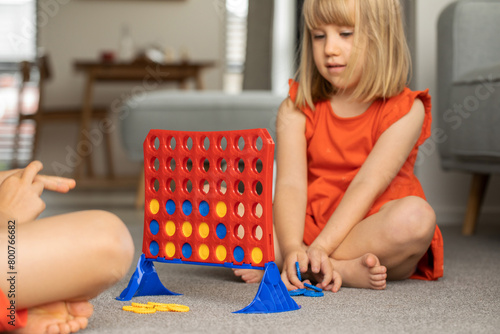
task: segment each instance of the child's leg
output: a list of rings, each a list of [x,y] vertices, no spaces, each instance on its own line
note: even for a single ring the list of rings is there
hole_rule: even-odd
[[[92,312],[91,306],[87,301],[96,296],[122,278],[129,268],[133,255],[133,244],[130,234],[119,218],[110,213],[102,211],[84,211],[46,218],[16,226],[16,244],[17,254],[16,269],[17,273],[16,290],[16,304],[18,309],[28,309],[28,326],[41,312],[44,316],[44,326],[47,325],[47,314],[52,315],[54,323],[64,327],[64,318],[70,328],[78,325],[71,321],[76,317],[89,317]],[[0,259],[0,268],[4,274],[8,272],[6,262]],[[1,291],[6,291],[6,280],[2,279],[0,285]],[[5,237],[6,228],[0,224],[1,239]]]
[[[332,255],[332,262],[335,269],[341,274],[344,285],[355,287],[382,288],[386,287],[381,280],[383,273],[375,269],[381,264],[387,268],[387,278],[391,280],[407,279],[414,273],[417,263],[427,250],[434,234],[435,226],[435,215],[433,210],[426,201],[418,197],[411,196],[401,199],[392,201],[383,206],[379,212],[367,218],[356,225]]]

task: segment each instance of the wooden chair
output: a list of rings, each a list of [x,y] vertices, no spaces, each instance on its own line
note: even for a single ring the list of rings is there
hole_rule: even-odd
[[[13,160],[12,164],[13,168],[21,166],[20,150],[24,144],[21,137],[23,124],[27,122],[32,122],[34,127],[30,158],[22,162],[28,162],[34,159],[39,145],[40,137],[44,124],[48,122],[59,121],[81,122],[81,108],[62,108],[49,110],[43,107],[44,97],[44,88],[46,81],[51,79],[52,75],[50,65],[50,60],[48,54],[41,54],[34,62],[24,61],[20,62],[20,70],[22,78],[19,89],[18,116],[13,145]],[[26,112],[23,101],[26,91],[32,79],[32,73],[35,67],[38,71],[39,75],[37,84],[38,94],[38,100],[35,112]],[[111,179],[115,177],[111,151],[111,139],[109,133],[104,133],[104,139],[107,169],[107,178]],[[109,111],[107,107],[94,107],[93,114],[93,119],[102,120],[109,116]]]

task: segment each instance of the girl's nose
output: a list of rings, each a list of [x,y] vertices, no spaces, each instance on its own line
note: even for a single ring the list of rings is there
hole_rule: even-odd
[[[340,49],[338,43],[333,39],[335,38],[329,38],[326,40],[325,47],[325,55],[328,56],[334,56],[339,55],[340,51]]]

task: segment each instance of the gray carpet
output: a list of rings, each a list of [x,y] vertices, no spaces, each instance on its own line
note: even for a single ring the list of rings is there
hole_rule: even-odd
[[[120,282],[94,300],[95,312],[83,334],[110,333],[131,334],[148,333],[364,333],[500,333],[500,223],[493,225],[479,224],[477,235],[470,237],[460,236],[460,225],[442,227],[445,244],[445,277],[436,282],[428,282],[413,280],[389,283],[386,291],[377,291],[343,288],[337,294],[327,293],[321,298],[293,297],[302,307],[299,311],[261,315],[233,314],[232,312],[243,308],[253,300],[258,288],[257,284],[244,284],[234,277],[230,269],[187,265],[155,264],[161,280],[168,289],[183,294],[182,296],[155,296],[133,298],[137,302],[153,301],[188,305],[191,309],[188,313],[161,313],[142,315],[123,311],[120,307],[131,303],[115,301],[115,297],[126,287],[134,269]],[[110,208],[127,223],[136,243],[135,263],[139,257],[142,239],[141,212],[122,208]]]

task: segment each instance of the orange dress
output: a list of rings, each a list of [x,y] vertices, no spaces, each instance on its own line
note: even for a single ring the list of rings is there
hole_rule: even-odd
[[[420,136],[402,168],[384,193],[377,198],[366,217],[378,212],[383,205],[389,201],[410,196],[417,196],[426,199],[419,181],[414,174],[414,167],[419,147],[431,134],[431,98],[427,91],[414,91],[406,88],[401,94],[386,100],[377,100],[361,115],[348,118],[339,117],[334,112],[329,100],[315,103],[315,112],[306,106],[302,110],[306,117],[306,127],[305,134],[307,142],[308,186],[304,242],[308,245],[312,243],[324,227],[339,204],[347,188],[365,161],[378,139],[385,130],[409,112],[415,99],[419,98],[425,106],[425,119]],[[417,269],[412,278],[428,280],[435,280],[443,276],[443,243],[440,229],[436,226],[434,237],[428,251],[419,262]],[[290,99],[295,101],[299,84],[290,79]]]
[[[18,329],[25,327],[27,319],[27,310],[23,310],[11,313],[9,309],[10,305],[10,301],[4,293],[0,289],[0,334],[6,331],[10,331]],[[15,326],[8,322],[12,321],[15,320]]]

